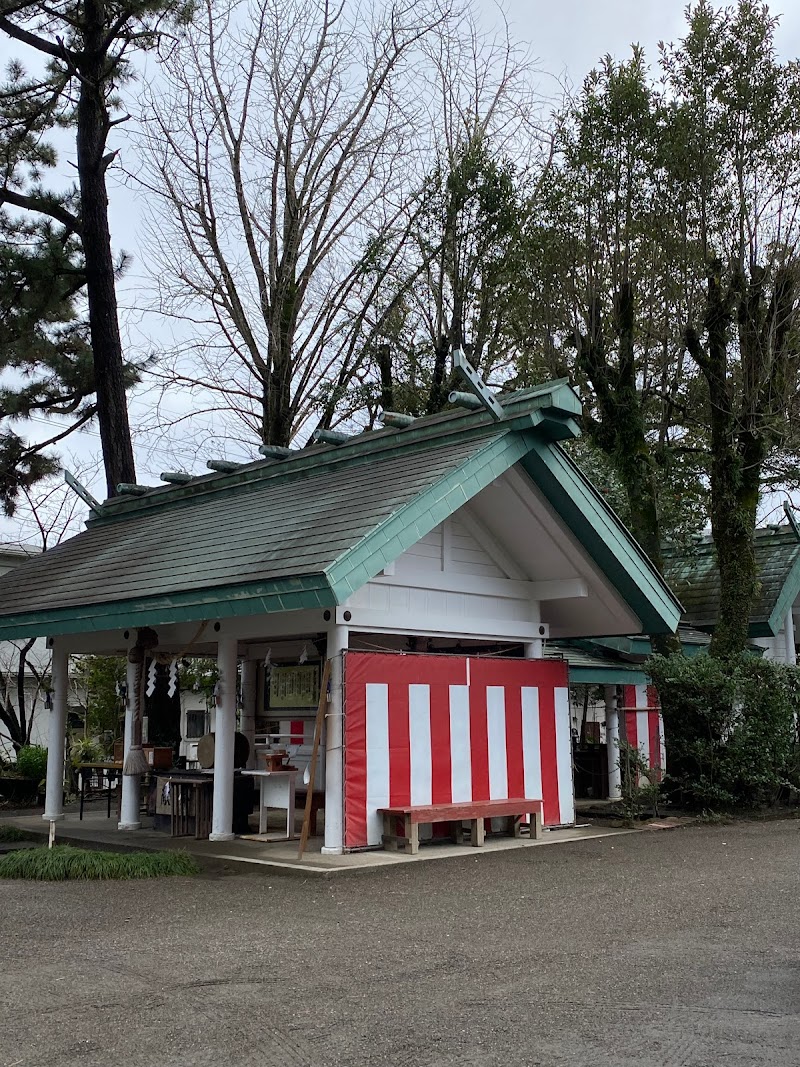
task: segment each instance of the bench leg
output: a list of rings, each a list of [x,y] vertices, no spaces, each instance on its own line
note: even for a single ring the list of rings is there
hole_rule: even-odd
[[[530,820],[530,835],[532,839],[542,839],[542,815],[541,810],[537,810],[534,812],[529,813]]]
[[[451,830],[454,843],[461,845],[465,845],[465,836],[463,822],[459,820],[451,823]]]
[[[484,845],[485,837],[485,826],[483,817],[471,820],[471,844],[475,847],[480,847]]]
[[[392,823],[392,817],[384,813],[383,818],[383,830],[382,841],[384,849],[397,851],[399,846],[398,839]]]
[[[508,817],[508,821],[507,823],[509,836],[516,838],[520,838],[521,834],[521,815],[513,815]]]
[[[407,815],[405,817],[405,835],[407,844],[406,849],[413,855],[418,854],[419,848],[419,824],[412,822],[411,817]]]

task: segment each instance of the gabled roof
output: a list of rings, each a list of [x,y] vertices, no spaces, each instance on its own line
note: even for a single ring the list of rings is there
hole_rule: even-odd
[[[568,664],[570,685],[586,684],[590,685],[649,684],[650,679],[639,664],[622,661],[619,657],[604,654],[601,649],[590,650],[589,642],[559,644],[548,642],[545,649],[545,658],[563,660]]]
[[[504,420],[496,423],[485,411],[454,411],[413,421],[408,427],[361,434],[340,445],[316,445],[279,460],[256,462],[230,473],[206,475],[183,485],[156,487],[142,495],[108,500],[86,531],[0,579],[0,637],[81,632],[338,605],[514,464],[531,459],[524,467],[537,483],[541,467],[547,467],[545,491],[590,555],[605,570],[611,557],[618,562],[620,595],[653,632],[672,629],[677,622],[679,607],[636,543],[555,442],[577,434],[578,398],[565,382],[559,381],[504,397]]]
[[[749,637],[775,636],[781,629],[787,612],[800,593],[800,537],[793,524],[756,530],[754,540],[759,586],[751,614]],[[684,622],[701,630],[713,631],[719,614],[720,595],[718,570],[712,540],[704,539],[685,551],[666,550],[664,560],[665,577],[684,607]]]

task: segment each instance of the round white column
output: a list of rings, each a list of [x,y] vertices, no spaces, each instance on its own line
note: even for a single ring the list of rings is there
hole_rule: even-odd
[[[255,768],[256,764],[255,755],[255,725],[257,696],[258,660],[245,659],[242,663],[241,692],[242,701],[241,722],[240,728],[242,733],[247,739],[250,747],[247,765],[249,769]]]
[[[529,659],[541,659],[543,656],[543,643],[541,639],[537,638],[530,642],[526,642],[523,647],[524,658]]]
[[[796,665],[796,650],[794,628],[793,613],[791,607],[786,614],[785,623],[785,661],[788,665],[792,666]]]
[[[140,813],[141,801],[141,775],[121,775],[122,789],[119,830],[130,831],[141,829]],[[133,715],[139,683],[139,665],[128,662],[126,673],[127,697],[124,724],[123,747],[123,765],[127,758],[132,740]]]
[[[52,655],[52,704],[49,723],[45,810],[42,818],[47,821],[59,820],[63,818],[63,801],[68,680],[68,653],[59,639],[55,639]]]
[[[609,791],[609,799],[620,799],[622,794],[621,789],[621,772],[618,764],[619,756],[619,713],[617,703],[617,686],[607,685],[604,687],[606,724],[606,736],[608,767]]]
[[[214,772],[212,829],[210,835],[211,841],[226,841],[235,838],[232,829],[233,807],[234,748],[236,724],[236,695],[238,643],[236,638],[220,637],[218,644],[219,693],[217,701],[215,724]]]
[[[322,854],[342,854],[344,846],[343,736],[344,701],[343,682],[343,654],[348,644],[348,629],[344,626],[333,625],[328,628],[327,641],[327,658],[331,661],[330,684],[330,697],[326,717],[325,798],[325,835]]]

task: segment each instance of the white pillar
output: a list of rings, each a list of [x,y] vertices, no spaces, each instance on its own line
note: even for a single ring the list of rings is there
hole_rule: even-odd
[[[241,722],[240,728],[242,733],[246,738],[249,744],[249,752],[247,767],[251,769],[256,767],[255,752],[255,723],[257,698],[258,660],[244,659],[242,665],[241,692],[242,701]]]
[[[523,654],[525,659],[539,659],[543,658],[543,643],[541,639],[537,638],[530,642],[526,642],[523,647]]]
[[[785,660],[787,665],[794,666],[797,662],[795,641],[793,613],[791,607],[786,614],[785,623]]]
[[[619,714],[617,698],[617,687],[612,685],[604,685],[605,705],[607,757],[608,763],[609,799],[620,799],[622,794],[621,789],[621,772],[618,764],[619,758]]]
[[[119,830],[131,831],[140,829],[141,785],[141,775],[121,775],[122,789]],[[137,688],[140,684],[139,665],[128,662],[126,673],[127,695],[124,724],[123,755],[123,765],[127,758],[132,740],[133,715],[136,701],[138,699]]]
[[[217,700],[215,723],[214,772],[212,829],[210,835],[211,841],[226,841],[235,838],[232,830],[233,808],[234,749],[236,724],[237,638],[219,637],[218,647],[219,693]]]
[[[348,644],[348,628],[343,626],[333,625],[327,631],[327,658],[331,661],[330,684],[330,700],[328,704],[326,719],[325,792],[325,838],[322,854],[342,854],[344,847],[343,737],[344,700],[343,683],[343,653]]]
[[[46,798],[43,819],[49,821],[59,820],[63,818],[63,799],[68,682],[68,653],[59,639],[55,639],[52,654],[52,707],[50,712],[46,782]]]

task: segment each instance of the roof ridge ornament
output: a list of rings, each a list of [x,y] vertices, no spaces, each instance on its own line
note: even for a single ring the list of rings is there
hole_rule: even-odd
[[[783,509],[788,521],[799,540],[800,538],[800,526],[794,514],[794,507],[790,500],[786,500],[783,504]]]
[[[315,444],[329,444],[338,445],[343,444],[351,440],[352,435],[341,432],[323,428],[320,428],[313,431],[311,435],[311,441]]]
[[[470,391],[489,412],[495,421],[502,421],[505,416],[504,410],[496,398],[496,394],[490,389],[479,373],[469,361],[463,349],[459,347],[452,350],[453,370],[464,380]],[[448,398],[451,403],[459,403],[464,394],[452,390]]]
[[[102,505],[67,469],[63,469],[65,483],[87,504],[90,509],[98,515],[102,515]]]

